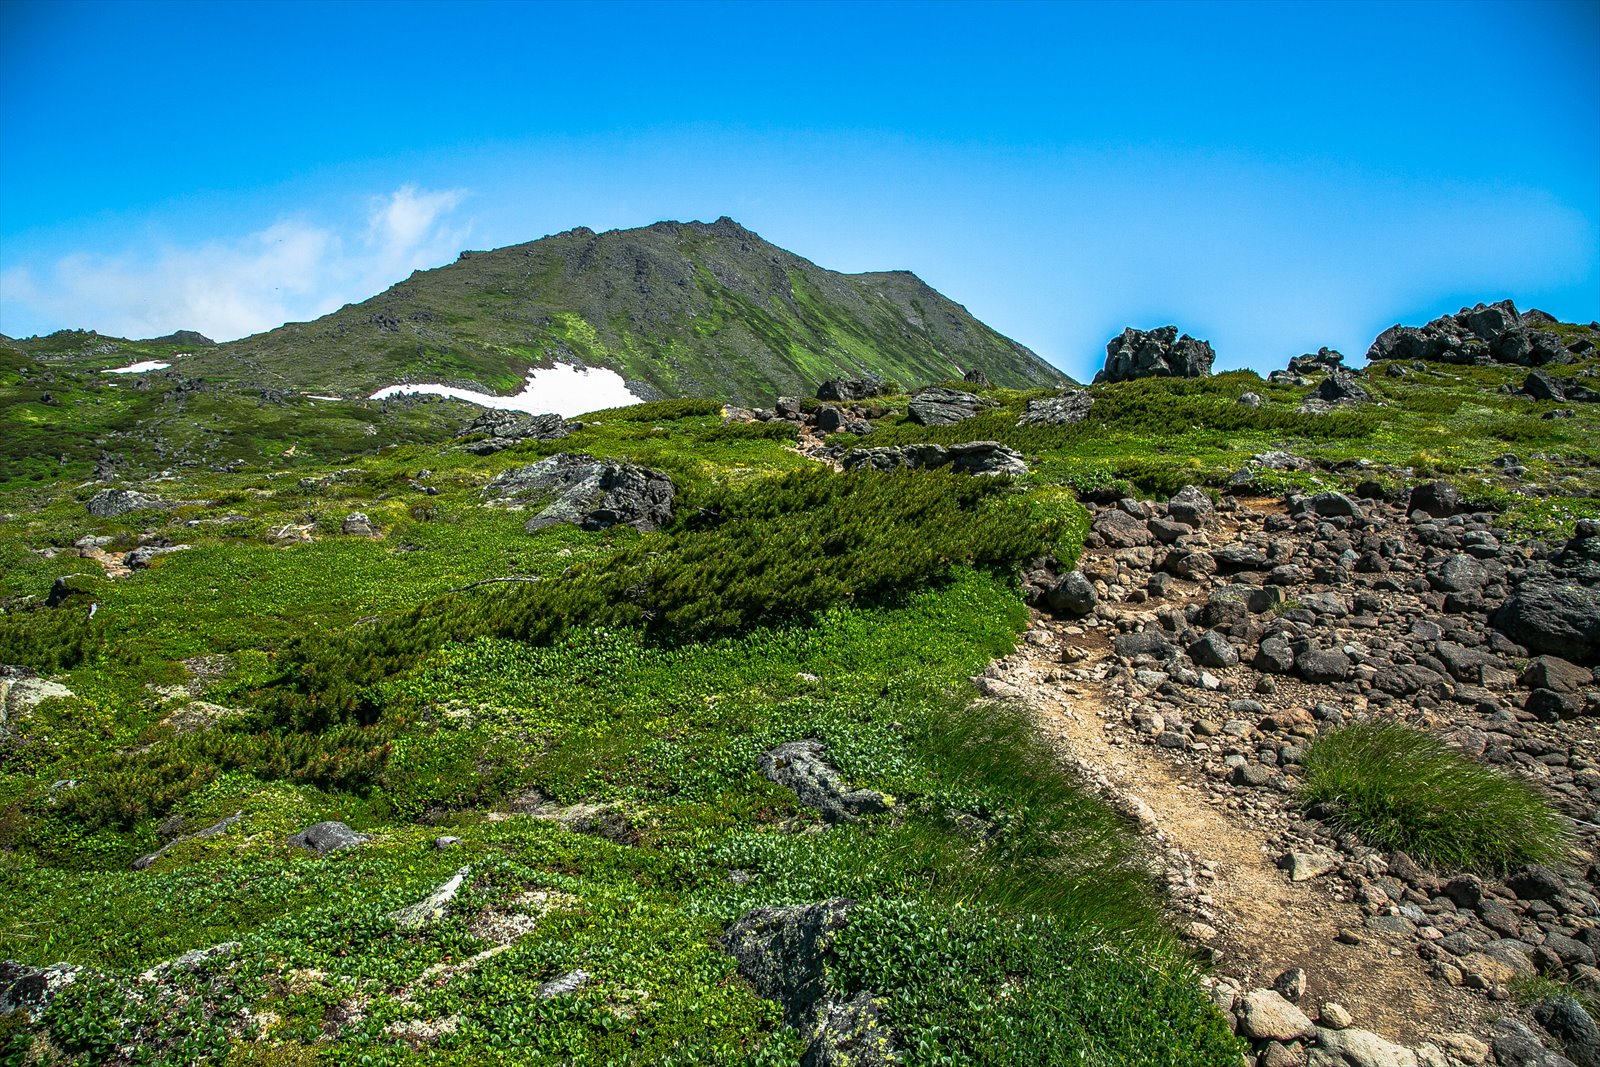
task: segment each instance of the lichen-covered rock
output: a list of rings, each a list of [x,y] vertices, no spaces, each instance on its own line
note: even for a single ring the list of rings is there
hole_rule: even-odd
[[[168,501],[132,490],[107,488],[95,493],[85,505],[89,514],[99,518],[114,518],[139,510],[164,509],[177,506]]]
[[[390,917],[402,930],[414,930],[419,929],[443,917],[450,903],[456,896],[471,871],[470,866],[464,866],[426,897],[421,900],[391,912]]]
[[[525,526],[531,532],[564,522],[594,531],[625,524],[643,532],[657,529],[671,520],[675,486],[664,472],[622,461],[602,460],[580,453],[558,453],[532,464],[506,471],[492,480],[483,492],[488,498],[514,503],[532,500],[549,501]]]
[[[827,995],[825,961],[839,932],[845,927],[854,900],[835,898],[807,905],[757,908],[745,913],[725,931],[720,944],[733,958],[740,972],[759,996],[779,1002],[787,1022],[803,1034],[812,1028],[816,1005]]]
[[[369,840],[368,836],[354,831],[344,823],[336,821],[323,821],[315,824],[286,839],[288,844],[326,855],[334,851],[357,846]]]
[[[993,406],[993,402],[969,393],[944,388],[932,387],[921,391],[912,398],[908,406],[908,415],[911,421],[924,426],[952,425],[975,416],[987,407]]]
[[[1089,414],[1094,402],[1093,395],[1081,390],[1068,390],[1058,395],[1029,401],[1018,425],[1070,425],[1083,421]]]
[[[853,821],[863,815],[886,811],[890,805],[884,794],[875,791],[846,789],[839,773],[826,759],[826,748],[821,742],[808,739],[780,745],[761,754],[758,760],[759,769],[769,780],[794,792],[802,804],[817,809],[829,823]]]
[[[1026,462],[1020,454],[996,442],[982,441],[957,444],[947,448],[933,444],[920,444],[853,449],[843,457],[842,463],[846,470],[866,469],[889,471],[901,468],[918,470],[937,469],[947,466],[964,473],[1018,475],[1027,473]]]
[[[582,424],[567,421],[557,414],[530,415],[504,410],[491,410],[477,417],[458,434],[457,438],[482,438],[465,445],[466,450],[476,455],[489,455],[529,440],[544,441],[559,439],[570,434]]]

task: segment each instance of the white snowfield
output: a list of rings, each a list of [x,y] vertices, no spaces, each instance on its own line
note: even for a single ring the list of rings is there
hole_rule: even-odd
[[[598,410],[642,403],[642,399],[631,392],[622,376],[606,368],[579,368],[570,364],[557,363],[549,368],[530,369],[523,391],[511,396],[502,396],[430,383],[395,385],[385,387],[372,394],[371,399],[382,399],[393,395],[428,394],[463,400],[490,408],[516,410],[534,414],[553,413],[567,417]]]
[[[145,360],[122,367],[108,369],[103,372],[120,374],[131,373],[142,373],[152,371],[168,369],[172,364],[167,362],[152,360]]]

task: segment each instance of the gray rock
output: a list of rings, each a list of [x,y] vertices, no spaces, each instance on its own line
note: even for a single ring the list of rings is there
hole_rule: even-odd
[[[1514,1019],[1502,1017],[1495,1022],[1491,1044],[1496,1058],[1501,1067],[1576,1067],[1573,1061],[1544,1047],[1536,1034],[1524,1024]]]
[[[1492,625],[1508,637],[1535,652],[1560,657],[1575,663],[1592,665],[1600,661],[1600,589],[1559,581],[1531,581],[1523,583],[1491,617]]]
[[[1129,660],[1139,655],[1149,655],[1162,660],[1169,658],[1173,652],[1173,645],[1159,630],[1148,629],[1119,635],[1113,639],[1113,650],[1120,659]]]
[[[1316,649],[1296,657],[1296,666],[1301,677],[1308,682],[1327,684],[1344,681],[1349,677],[1352,667],[1349,657],[1341,649]]]
[[[1505,880],[1505,884],[1519,899],[1552,901],[1559,897],[1565,889],[1561,880],[1551,869],[1539,864],[1529,864],[1514,871]]]
[[[761,754],[758,760],[759,769],[769,780],[794,792],[802,804],[817,809],[829,823],[853,821],[863,815],[886,811],[890,807],[884,794],[869,790],[847,790],[838,771],[826,760],[826,747],[819,741],[808,739],[779,745]]]
[[[1531,660],[1519,679],[1521,684],[1531,689],[1547,689],[1562,693],[1577,693],[1595,684],[1595,679],[1592,671],[1555,656],[1544,655],[1535,657]]]
[[[1239,396],[1237,403],[1253,409],[1258,409],[1264,404],[1264,398],[1259,394],[1252,391],[1246,391]]]
[[[1272,674],[1288,674],[1294,669],[1295,659],[1292,647],[1287,640],[1280,637],[1271,637],[1262,641],[1252,664],[1255,670]]]
[[[130,570],[147,569],[155,558],[166,555],[188,550],[193,546],[186,545],[157,546],[151,545],[140,547],[129,552],[124,558],[123,562]]]
[[[1192,527],[1198,527],[1209,521],[1215,515],[1215,508],[1209,496],[1200,488],[1193,486],[1186,486],[1173,495],[1168,502],[1168,513],[1173,520]]]
[[[917,470],[935,469],[947,466],[958,472],[977,475],[1019,475],[1027,473],[1026,462],[1020,454],[996,442],[978,441],[952,445],[948,448],[931,444],[924,444],[853,449],[844,456],[842,463],[846,470],[868,469],[886,471],[904,468]]]
[[[1568,1058],[1580,1067],[1600,1067],[1600,1030],[1583,1006],[1573,996],[1560,996],[1538,1003],[1531,1012],[1539,1024],[1561,1043]]]
[[[1114,548],[1140,547],[1151,543],[1152,535],[1146,523],[1118,509],[1108,509],[1096,515],[1091,525],[1091,531],[1101,537],[1106,544]]]
[[[824,1000],[817,1014],[812,1040],[801,1067],[891,1067],[902,1062],[896,1051],[893,1035],[881,1016],[877,1001],[870,993],[863,991],[844,1003]]]
[[[1306,501],[1308,507],[1316,514],[1327,517],[1356,517],[1362,513],[1354,501],[1343,493],[1327,491],[1315,494]]]
[[[1019,420],[1019,425],[1071,425],[1082,421],[1087,417],[1094,402],[1093,396],[1084,391],[1070,390],[1055,396],[1028,401],[1024,414]]]
[[[1491,576],[1484,564],[1466,553],[1454,553],[1449,556],[1434,570],[1428,576],[1430,582],[1436,590],[1444,592],[1481,592],[1488,583]]]
[[[786,1022],[804,1035],[812,1029],[816,1007],[827,994],[825,965],[837,935],[846,925],[854,900],[836,898],[812,904],[788,907],[760,907],[745,913],[725,931],[720,944],[733,957],[739,972],[761,997],[779,1002]]]
[[[1308,1049],[1307,1067],[1420,1067],[1417,1055],[1411,1050],[1388,1041],[1371,1032],[1357,1029],[1334,1029],[1318,1027],[1315,1032],[1315,1039]]]
[[[994,402],[969,393],[943,388],[933,387],[921,391],[912,398],[908,406],[908,416],[912,422],[927,426],[951,425],[974,417],[987,407],[994,406]]]
[[[1350,374],[1337,372],[1327,375],[1309,395],[1308,399],[1320,401],[1327,404],[1344,404],[1363,403],[1371,400],[1371,394]]]
[[[1222,669],[1231,668],[1239,663],[1239,655],[1225,635],[1213,629],[1207,631],[1187,649],[1190,657],[1198,666]]]
[[[341,531],[344,535],[371,537],[376,536],[378,531],[368,516],[360,511],[351,513],[345,517],[341,524]]]
[[[977,441],[954,444],[949,447],[950,464],[953,470],[974,475],[995,475],[1018,476],[1028,473],[1028,467],[1021,454],[997,442],[987,441]]]
[[[590,973],[581,969],[575,969],[549,981],[540,984],[534,993],[538,998],[546,1000],[574,993],[589,983],[593,977]]]
[[[57,992],[77,979],[83,968],[76,965],[57,963],[40,968],[10,960],[0,961],[0,1018],[15,1011],[25,1013],[30,1021],[36,1021]]]
[[[1434,517],[1446,517],[1457,513],[1460,507],[1458,490],[1447,482],[1434,481],[1415,486],[1411,491],[1408,498],[1408,511],[1413,512],[1419,511]]]
[[[594,531],[625,524],[641,531],[655,530],[671,520],[675,489],[670,478],[661,471],[620,461],[596,459],[580,453],[558,453],[533,464],[508,470],[493,479],[483,492],[486,497],[512,503],[554,497],[525,527],[531,532],[559,523],[572,523]]]
[[[1534,370],[1525,378],[1521,391],[1532,399],[1559,402],[1565,401],[1566,397],[1562,384],[1543,370]]]
[[[457,438],[482,438],[465,445],[466,451],[479,455],[488,455],[512,447],[525,441],[546,441],[559,439],[569,435],[583,424],[565,420],[557,414],[529,415],[511,411],[493,410],[482,413],[457,434]]]
[[[1239,1009],[1241,1033],[1254,1040],[1294,1041],[1309,1037],[1316,1032],[1315,1026],[1306,1014],[1275,990],[1257,989],[1246,994]]]
[[[1080,617],[1091,613],[1100,599],[1093,585],[1080,571],[1074,570],[1062,575],[1054,585],[1049,588],[1045,595],[1045,601],[1052,613],[1061,616]]]
[[[369,840],[369,836],[355,832],[344,823],[336,821],[325,821],[314,824],[287,839],[287,844],[317,852],[324,855],[342,849],[357,846]]]
[[[887,383],[877,378],[836,378],[822,382],[816,392],[816,398],[823,401],[850,402],[868,399],[883,395],[887,392]]]
[[[1108,343],[1106,365],[1094,378],[1095,383],[1124,381],[1147,377],[1209,377],[1215,356],[1210,344],[1185,335],[1179,337],[1177,327],[1169,325],[1152,331],[1142,331],[1130,328]]]
[[[95,493],[85,505],[89,514],[99,518],[115,518],[135,511],[173,508],[177,504],[132,490],[107,488]]]
[[[1380,334],[1369,350],[1367,359],[1374,362],[1386,360],[1421,360],[1460,364],[1508,363],[1529,366],[1537,366],[1565,360],[1569,355],[1559,336],[1552,331],[1534,328],[1543,323],[1524,323],[1510,300],[1488,305],[1481,304],[1434,320],[1423,327],[1394,326]]]
[[[424,899],[391,912],[390,917],[400,929],[409,931],[420,929],[442,918],[450,903],[454,899],[472,869],[468,866],[460,869]]]

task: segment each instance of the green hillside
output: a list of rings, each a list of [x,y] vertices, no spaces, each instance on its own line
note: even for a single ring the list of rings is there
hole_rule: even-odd
[[[523,245],[466,254],[449,266],[417,273],[381,294],[309,323],[298,323],[193,354],[185,369],[208,379],[242,381],[291,389],[361,395],[400,381],[440,381],[514,393],[528,368],[560,361],[614,369],[646,397],[713,396],[744,404],[769,404],[780,395],[809,395],[825,378],[873,373],[907,383],[951,378],[977,368],[998,385],[1017,388],[1063,384],[1067,379],[1029,350],[997,333],[907,271],[846,275],[825,270],[724,218],[712,224],[663,222],[643,228],[600,233],[582,227]]]

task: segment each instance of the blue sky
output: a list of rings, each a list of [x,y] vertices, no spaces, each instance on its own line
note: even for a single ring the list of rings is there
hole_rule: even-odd
[[[17,336],[73,325],[140,336],[193,327],[223,339],[326,312],[470,249],[516,243],[581,224],[601,229],[728,214],[776,243],[836,270],[908,269],[1077,377],[1091,376],[1116,331],[1171,323],[1216,345],[1220,366],[1270,368],[1325,343],[1358,357],[1379,330],[1503,296],[1583,322],[1600,316],[1600,3],[1074,4],[100,4],[3,0],[0,4],[0,331]]]

